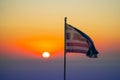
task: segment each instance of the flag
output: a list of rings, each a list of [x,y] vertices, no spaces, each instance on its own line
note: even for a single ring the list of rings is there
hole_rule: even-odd
[[[72,53],[74,52],[75,53],[83,53],[87,55],[88,57],[93,58],[97,58],[98,51],[96,50],[93,42],[91,38],[83,32],[70,25],[66,23],[65,26],[65,42],[66,50],[64,51]]]

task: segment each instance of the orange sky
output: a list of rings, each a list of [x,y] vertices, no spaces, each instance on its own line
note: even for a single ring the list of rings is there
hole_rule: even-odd
[[[60,55],[62,51],[63,53],[64,43],[64,17],[67,16],[68,18],[68,23],[72,25],[81,30],[87,34],[93,39],[98,50],[99,51],[108,51],[109,49],[113,51],[119,51],[120,43],[120,37],[119,33],[120,29],[120,25],[119,20],[120,22],[120,15],[119,17],[120,11],[119,9],[120,5],[119,6],[120,1],[118,0],[107,0],[101,1],[91,0],[69,0],[69,4],[67,0],[51,0],[53,1],[45,0],[17,0],[10,0],[12,1],[7,0],[0,1],[0,11],[1,9],[0,18],[0,47],[2,47],[2,49],[3,53],[6,49],[10,49],[6,51],[9,52],[12,48],[15,55],[18,51],[14,52],[16,50],[25,52],[25,51],[32,52],[31,54],[36,54],[41,53],[45,51],[48,51],[52,53],[52,54],[55,53],[59,52]]]

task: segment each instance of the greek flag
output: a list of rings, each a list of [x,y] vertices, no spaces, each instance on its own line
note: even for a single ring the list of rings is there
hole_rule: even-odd
[[[77,29],[71,25],[70,25],[66,23],[65,30],[65,36],[66,40],[65,38],[66,42],[65,40],[66,48],[66,52],[75,53],[83,53],[87,55],[88,57],[93,58],[97,58],[98,51],[96,50],[93,42],[90,37],[81,31]]]

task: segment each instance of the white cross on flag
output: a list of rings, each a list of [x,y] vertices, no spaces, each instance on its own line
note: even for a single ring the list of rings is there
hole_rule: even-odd
[[[86,35],[86,34],[72,26],[68,24],[66,24],[66,26],[65,31],[66,29],[65,34],[66,38],[65,36],[66,40],[65,38],[66,42],[66,52],[83,53],[84,53],[88,56],[92,58],[96,58],[98,53],[94,46],[93,42],[90,37]]]

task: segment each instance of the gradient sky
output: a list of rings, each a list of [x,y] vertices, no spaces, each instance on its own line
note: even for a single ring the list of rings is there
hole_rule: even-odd
[[[2,66],[0,74],[1,75],[0,80],[27,80],[27,79],[32,80],[45,80],[49,79],[54,80],[62,80],[63,75],[62,72],[63,66],[64,32],[64,17],[68,17],[68,23],[74,26],[87,34],[92,38],[94,42],[96,47],[100,54],[98,59],[88,59],[85,55],[79,54],[68,54],[68,80],[78,79],[81,77],[82,80],[89,80],[89,79],[93,80],[98,78],[104,80],[102,79],[109,80],[118,80],[120,79],[118,74],[120,74],[120,70],[118,70],[120,66],[120,33],[119,35],[120,29],[120,0],[0,0],[0,61],[0,65]],[[43,51],[47,51],[51,53],[51,57],[48,59],[43,59],[41,55]],[[91,75],[87,78],[84,76],[91,74],[93,70],[95,76]],[[28,79],[29,75],[33,75],[33,78],[29,78]],[[27,76],[20,75],[24,73]],[[27,69],[28,66],[32,66],[31,67]],[[60,73],[56,73],[56,69],[58,72]],[[14,77],[15,73],[17,77]],[[41,76],[38,75],[41,74]]]

